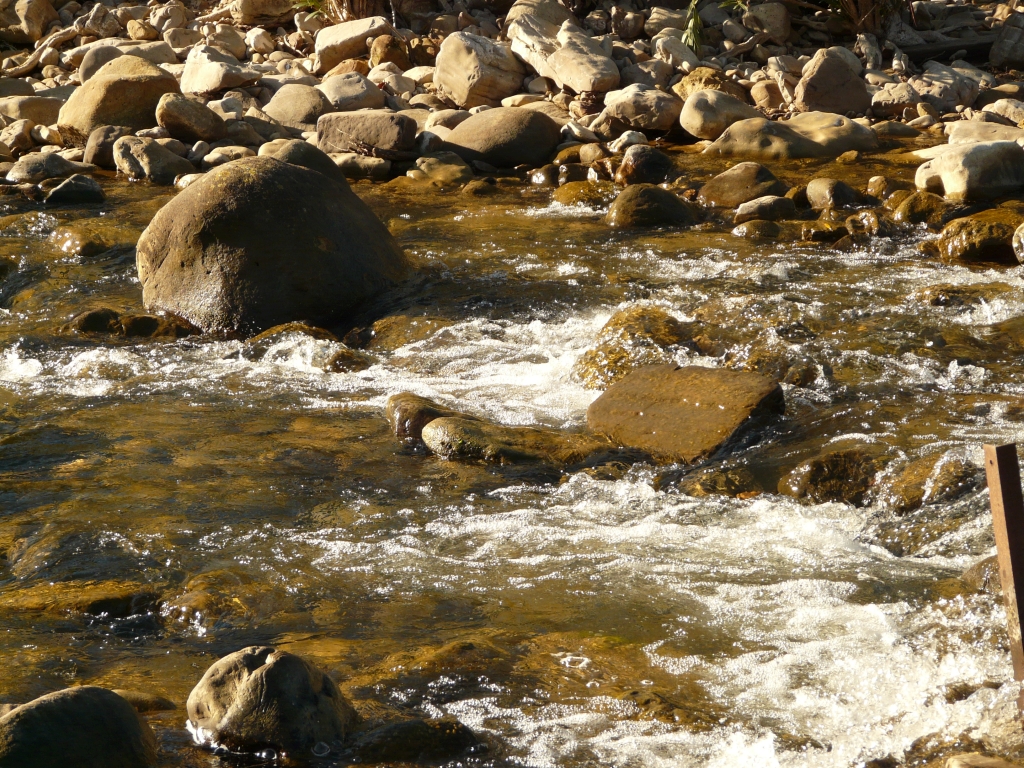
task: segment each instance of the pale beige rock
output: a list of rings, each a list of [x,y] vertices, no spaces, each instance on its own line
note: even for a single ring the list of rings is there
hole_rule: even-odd
[[[345,60],[367,55],[367,39],[373,39],[381,35],[394,33],[392,26],[383,16],[374,16],[368,18],[353,20],[322,29],[317,35],[315,44],[316,74],[324,74]]]
[[[197,45],[189,52],[181,79],[181,92],[189,94],[208,95],[224,89],[249,86],[258,81],[262,76],[261,72],[241,66],[239,62],[229,55],[211,46],[205,45]]]
[[[621,121],[638,130],[648,130],[667,131],[674,127],[678,120],[684,104],[676,95],[637,84],[606,94],[604,113],[608,116]]]
[[[49,0],[4,0],[0,5],[0,41],[20,45],[30,44],[39,41],[48,27],[58,16]]]
[[[712,90],[702,90],[691,94],[684,103],[680,116],[680,124],[685,131],[698,138],[714,141],[733,123],[745,119],[762,117],[759,111],[724,92]]]
[[[512,52],[509,46],[478,36],[460,32],[447,37],[441,45],[435,64],[434,83],[440,96],[466,109],[482,105],[498,106],[503,98],[517,93],[522,85],[525,69]]]
[[[940,194],[952,200],[978,200],[989,199],[1016,192],[1024,188],[1024,151],[1018,143],[1009,141],[999,141],[957,145],[919,167],[915,176],[915,183],[918,188]]]

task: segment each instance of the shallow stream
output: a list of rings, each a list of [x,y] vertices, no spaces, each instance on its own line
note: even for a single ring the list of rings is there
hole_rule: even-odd
[[[169,191],[110,179],[105,206],[48,211],[15,197],[0,198],[0,256],[14,260],[0,283],[0,546],[0,702],[18,703],[68,685],[88,683],[160,693],[180,708],[153,718],[165,766],[221,766],[221,759],[191,746],[183,726],[186,695],[213,659],[247,645],[269,643],[315,659],[362,705],[455,716],[490,740],[490,750],[471,764],[531,766],[818,767],[921,765],[956,750],[1024,754],[999,595],[965,587],[961,572],[994,552],[984,487],[899,518],[880,504],[806,503],[772,492],[781,474],[827,446],[852,440],[880,445],[895,464],[942,450],[980,464],[980,444],[1024,439],[1024,334],[1000,323],[1024,315],[1021,269],[970,270],[923,256],[916,247],[927,231],[909,229],[856,250],[740,239],[724,221],[685,231],[612,232],[595,213],[551,203],[551,189],[503,182],[493,197],[396,191],[385,185],[354,185],[428,275],[414,292],[374,311],[406,318],[368,350],[374,365],[353,373],[325,373],[317,363],[339,345],[294,334],[251,361],[238,340],[132,339],[63,333],[59,326],[89,307],[142,310],[132,244]],[[449,462],[398,445],[382,415],[388,395],[408,390],[505,424],[583,429],[586,407],[599,393],[576,384],[569,371],[616,308],[647,303],[718,330],[720,354],[676,350],[678,361],[715,366],[753,358],[799,360],[813,372],[786,388],[787,415],[757,442],[723,461],[754,473],[763,494],[690,496],[683,471],[637,463],[576,471]],[[770,166],[793,184],[821,174],[862,187],[876,173],[910,180],[915,169],[879,154],[854,166],[815,162]],[[727,166],[682,153],[678,160],[698,182]],[[102,245],[76,255],[68,224]]]

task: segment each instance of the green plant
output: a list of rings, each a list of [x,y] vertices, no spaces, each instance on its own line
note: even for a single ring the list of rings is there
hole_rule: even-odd
[[[683,31],[682,41],[686,45],[699,56],[701,55],[701,47],[703,43],[703,26],[697,10],[698,0],[691,0],[690,4],[688,8],[686,21]],[[731,1],[738,2],[738,0],[732,0]]]
[[[745,13],[749,10],[750,0],[724,0],[724,2],[719,3],[719,7],[727,10],[738,9]]]

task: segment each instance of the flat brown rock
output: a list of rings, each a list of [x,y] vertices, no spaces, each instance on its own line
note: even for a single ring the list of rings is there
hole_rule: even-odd
[[[661,461],[693,463],[714,453],[751,420],[784,412],[785,407],[782,389],[777,382],[755,373],[692,366],[682,367],[669,364],[641,367],[613,385],[588,408],[587,425],[595,432],[606,435],[620,445],[643,450]]]

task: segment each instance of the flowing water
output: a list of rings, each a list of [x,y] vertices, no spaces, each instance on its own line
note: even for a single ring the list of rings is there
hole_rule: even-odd
[[[0,253],[12,260],[0,288],[0,548],[7,553],[0,572],[0,702],[18,703],[67,685],[88,683],[160,693],[179,703],[179,710],[154,717],[165,766],[219,766],[221,759],[190,746],[182,706],[211,661],[248,644],[270,643],[316,660],[359,705],[455,716],[489,740],[474,766],[792,766],[919,765],[957,748],[1022,753],[1000,597],[966,588],[959,574],[994,551],[984,488],[899,518],[881,505],[811,504],[772,493],[780,475],[824,447],[852,440],[876,445],[897,463],[939,450],[979,463],[981,442],[1017,440],[1024,432],[1024,365],[1010,319],[1024,314],[1021,269],[971,270],[921,256],[916,246],[928,233],[909,230],[846,253],[821,245],[747,241],[721,221],[689,231],[612,232],[592,212],[551,203],[551,190],[503,182],[493,197],[404,192],[363,182],[355,187],[428,273],[412,292],[375,311],[405,317],[391,342],[370,348],[369,369],[326,374],[319,363],[339,345],[294,333],[252,360],[241,340],[131,339],[60,332],[67,319],[92,306],[141,311],[132,244],[169,192],[108,179],[106,205],[46,212],[13,197],[1,198]],[[576,471],[449,462],[397,444],[382,415],[388,395],[408,390],[505,424],[582,429],[587,406],[599,393],[574,383],[569,371],[616,308],[652,304],[716,332],[722,349],[713,356],[677,349],[678,361],[714,366],[760,357],[803,360],[814,374],[786,386],[787,415],[758,441],[716,465],[749,469],[763,493],[691,496],[682,469],[623,464]],[[830,174],[862,184],[876,172],[911,179],[913,170],[881,154],[857,166],[803,163],[773,169],[790,182]],[[99,236],[101,253],[76,256],[61,226]],[[696,182],[723,169],[680,155]]]

